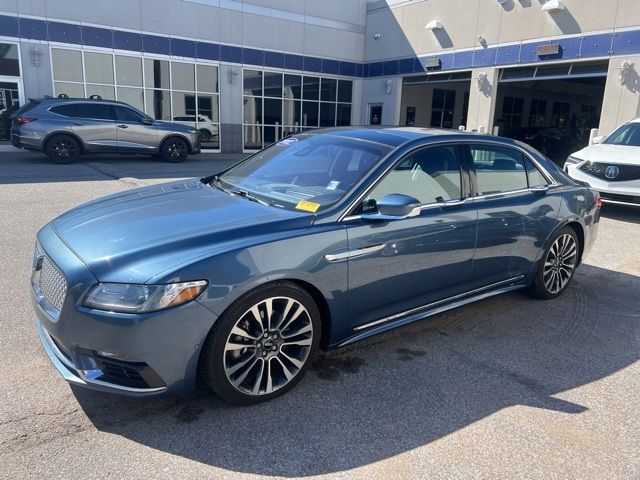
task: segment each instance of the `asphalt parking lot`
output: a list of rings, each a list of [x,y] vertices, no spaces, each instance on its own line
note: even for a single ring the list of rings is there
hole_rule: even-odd
[[[355,478],[640,478],[640,210],[605,206],[597,243],[563,298],[544,302],[516,292],[464,307],[319,358],[310,374],[290,393],[271,402],[252,407],[229,407],[205,392],[193,399],[133,399],[72,389],[53,369],[37,338],[27,287],[35,234],[40,227],[61,212],[96,197],[165,180],[216,173],[238,157],[205,154],[178,165],[160,163],[143,158],[91,158],[74,165],[53,165],[37,154],[0,152],[0,478],[248,478],[261,476]]]

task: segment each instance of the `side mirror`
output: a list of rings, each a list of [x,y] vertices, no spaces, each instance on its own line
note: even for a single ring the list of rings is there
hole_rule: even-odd
[[[414,217],[420,215],[421,207],[420,201],[410,196],[399,194],[389,194],[376,202],[377,212],[367,213],[363,214],[361,218],[369,220],[396,220]]]
[[[154,120],[150,118],[143,118],[141,121],[142,124],[147,125],[152,125],[154,122]]]
[[[592,139],[592,144],[602,144],[606,137],[604,136],[597,136]]]

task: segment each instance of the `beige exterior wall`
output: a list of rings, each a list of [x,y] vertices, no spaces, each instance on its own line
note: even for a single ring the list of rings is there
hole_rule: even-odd
[[[610,61],[599,129],[599,135],[607,135],[611,133],[620,125],[636,117],[640,116],[640,56],[633,56],[631,57],[614,57]],[[620,80],[621,66],[624,61],[628,62],[633,66],[628,79],[624,86]],[[640,0],[637,5],[640,9]]]
[[[548,13],[540,10],[544,0],[508,0],[502,5],[494,0],[430,0],[398,1],[388,0],[370,3],[368,8],[365,49],[365,60],[369,61],[442,52],[453,49],[467,49],[477,46],[479,36],[485,37],[487,45],[599,31],[604,31],[640,25],[640,0],[563,0],[566,7],[564,11]],[[425,24],[431,20],[439,20],[443,25],[443,30],[437,33],[425,29]],[[377,32],[382,36],[374,42],[373,37]]]

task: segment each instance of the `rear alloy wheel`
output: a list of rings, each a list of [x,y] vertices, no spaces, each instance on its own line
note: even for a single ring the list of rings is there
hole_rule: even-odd
[[[80,147],[77,141],[73,137],[66,135],[56,135],[47,142],[46,152],[51,161],[61,164],[69,164],[74,162],[80,157]]]
[[[251,293],[230,309],[211,334],[206,344],[201,365],[206,383],[224,400],[230,403],[247,405],[262,402],[288,391],[301,379],[318,347],[320,331],[319,311],[308,293],[295,285],[289,283]]]
[[[534,281],[531,286],[531,290],[534,295],[544,299],[554,298],[562,294],[569,284],[574,275],[578,262],[579,256],[579,245],[577,237],[574,230],[569,227],[565,227],[558,233],[550,243],[545,252]]]
[[[163,145],[162,150],[162,158],[166,161],[172,163],[179,163],[184,161],[188,155],[189,151],[189,147],[186,141],[177,137],[168,139]]]

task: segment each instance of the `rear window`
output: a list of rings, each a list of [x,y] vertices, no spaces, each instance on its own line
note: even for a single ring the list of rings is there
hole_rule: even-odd
[[[26,113],[34,108],[40,104],[40,102],[35,100],[30,100],[29,102],[24,105],[11,115],[14,117],[18,117],[22,116]]]

